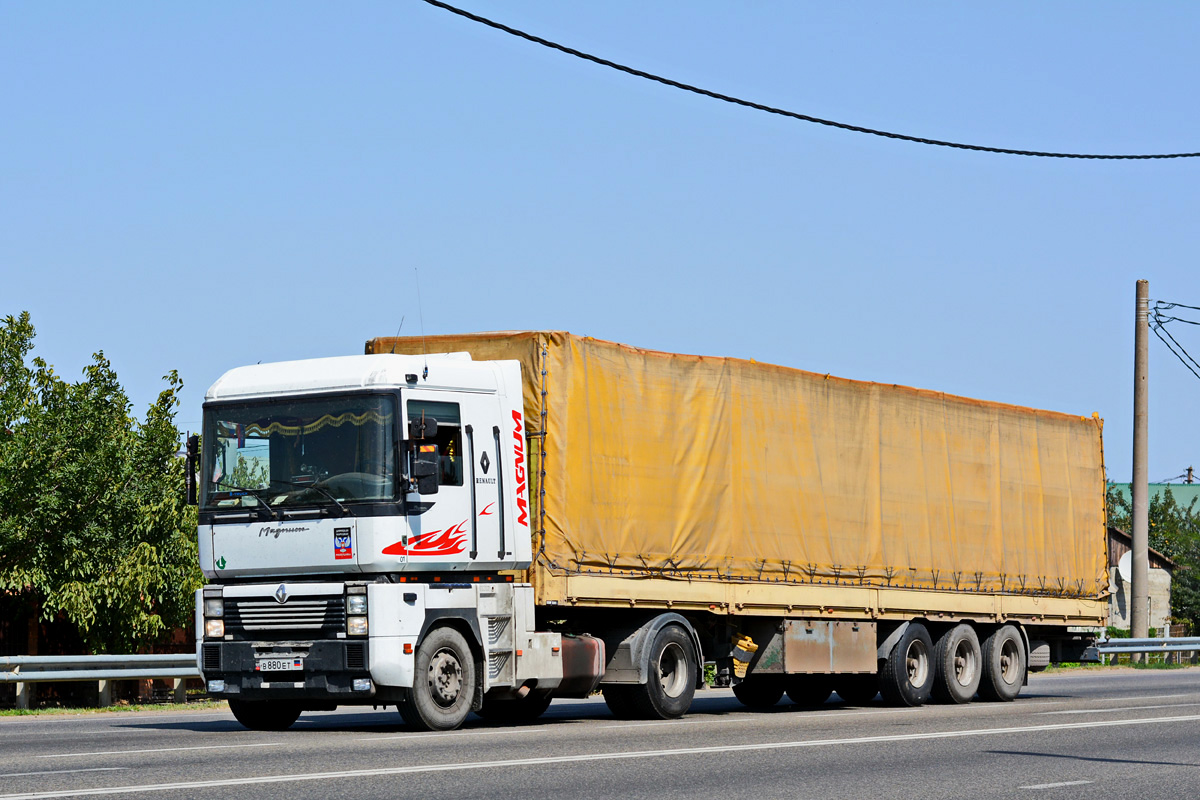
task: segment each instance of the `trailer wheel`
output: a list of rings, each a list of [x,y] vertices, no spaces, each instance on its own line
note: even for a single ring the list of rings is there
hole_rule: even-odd
[[[982,655],[978,637],[971,625],[959,624],[945,632],[937,641],[934,648],[934,681],[932,695],[935,700],[945,703],[969,703],[979,688],[982,672]]]
[[[473,655],[464,637],[453,628],[441,627],[431,631],[418,648],[415,660],[414,686],[406,692],[397,706],[403,718],[414,729],[430,731],[453,730],[460,726],[471,709],[475,690],[475,664]]]
[[[884,661],[880,677],[880,691],[886,703],[898,706],[921,706],[929,699],[934,681],[934,671],[932,654],[933,648],[931,638],[924,625],[914,622],[909,624],[903,635]]]
[[[792,702],[799,706],[808,708],[822,706],[833,692],[833,686],[829,676],[825,675],[789,675],[784,682],[787,695]]]
[[[681,717],[689,708],[694,695],[699,669],[692,640],[687,631],[674,623],[659,630],[649,650],[647,667],[648,679],[646,684],[630,685],[633,701],[639,717],[650,719],[671,719]]]
[[[538,719],[548,708],[552,699],[549,693],[532,691],[523,697],[484,698],[482,706],[476,713],[483,719],[500,722],[528,722]]]
[[[231,711],[238,722],[250,730],[261,731],[283,731],[291,727],[301,714],[300,703],[280,700],[272,701],[248,701],[230,698],[228,702]]]
[[[982,679],[979,686],[979,694],[982,699],[993,701],[1012,701],[1017,697],[1025,680],[1027,661],[1025,650],[1020,632],[1013,625],[1004,625],[991,634],[984,642],[982,648]]]
[[[879,676],[875,674],[852,674],[839,676],[834,685],[834,690],[844,702],[850,705],[865,705],[871,702],[879,693]]]
[[[749,676],[733,687],[733,692],[736,698],[744,705],[750,708],[760,709],[772,707],[778,703],[784,694],[785,684],[782,676],[767,675]]]

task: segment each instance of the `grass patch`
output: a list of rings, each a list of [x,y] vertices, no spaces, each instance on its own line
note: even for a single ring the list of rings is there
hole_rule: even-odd
[[[1158,661],[1150,663],[1135,663],[1127,662],[1113,663],[1105,665],[1090,663],[1083,664],[1074,662],[1065,662],[1058,664],[1052,664],[1042,672],[1046,674],[1085,670],[1098,671],[1103,671],[1115,668],[1131,668],[1143,670],[1173,670],[1190,668],[1195,665],[1188,663],[1179,664]]]
[[[162,703],[132,703],[122,701],[106,707],[80,707],[58,706],[29,709],[0,709],[0,717],[56,715],[100,714],[106,713],[181,710],[221,710],[227,708],[227,703],[223,700],[202,699],[189,700],[183,704],[166,702]]]

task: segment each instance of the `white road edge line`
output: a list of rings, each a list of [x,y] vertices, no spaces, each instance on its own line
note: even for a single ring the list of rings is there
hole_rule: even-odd
[[[129,750],[96,751],[88,752],[48,754],[36,756],[40,758],[58,758],[79,757],[103,755],[136,755],[154,753],[222,749],[240,749],[254,747],[282,746],[283,742],[268,742],[266,743],[248,743],[225,745],[217,745]]]
[[[616,752],[478,762],[452,763],[330,772],[256,776],[215,780],[136,785],[0,795],[0,800],[43,800],[47,798],[94,796],[271,784],[321,780],[362,778],[399,775],[576,763],[613,760],[627,760],[684,755],[717,754],[889,742],[898,742],[1042,732],[1058,730],[1085,729],[1167,723],[1200,722],[1200,714],[1131,720],[1113,720],[985,729],[889,735],[842,739],[829,739],[735,745],[725,745],[645,751]]]
[[[1089,784],[1095,782],[1090,780],[1078,780],[1074,781],[1070,781],[1049,783],[1024,786],[1019,787],[1020,789],[1031,790],[1042,790],[1046,789]]]
[[[1166,708],[1179,708],[1200,705],[1200,702],[1163,704],[1136,706],[1124,706],[1095,709],[1081,709],[1040,712],[1036,712],[1037,715],[1059,715],[1082,714],[1112,713],[1136,710],[1150,710]]]
[[[88,768],[61,770],[39,771],[0,774],[0,778],[49,775],[113,771],[122,771],[129,768],[123,767],[103,767],[101,768]]]

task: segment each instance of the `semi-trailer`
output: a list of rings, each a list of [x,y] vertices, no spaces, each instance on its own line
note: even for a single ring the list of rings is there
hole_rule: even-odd
[[[205,395],[202,450],[189,441],[189,476],[198,475],[200,560],[208,584],[197,592],[197,659],[210,694],[228,699],[235,716],[250,729],[285,729],[303,712],[345,705],[394,705],[414,729],[453,730],[473,711],[490,719],[535,719],[554,698],[584,697],[598,689],[616,716],[669,719],[683,715],[707,679],[752,707],[821,704],[834,692],[850,704],[881,698],[897,705],[1015,699],[1031,672],[1057,661],[1078,660],[1106,618],[1107,565],[1101,420],[891,385],[855,381],[747,360],[654,352],[561,332],[531,331],[371,339],[364,355],[245,366],[228,371]]]

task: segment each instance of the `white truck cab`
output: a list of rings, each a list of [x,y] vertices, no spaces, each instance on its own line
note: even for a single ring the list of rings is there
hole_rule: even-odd
[[[531,561],[528,448],[522,409],[520,365],[515,361],[474,362],[465,352],[425,356],[377,355],[330,358],[239,367],[225,374],[206,392],[202,454],[189,442],[190,476],[198,460],[199,550],[207,585],[197,593],[197,658],[211,694],[227,698],[236,717],[251,729],[286,729],[303,710],[347,704],[396,704],[409,724],[426,729],[456,728],[469,711],[491,708],[537,716],[553,696],[587,696],[604,672],[603,643],[596,639],[535,631],[533,587],[519,579]]]

